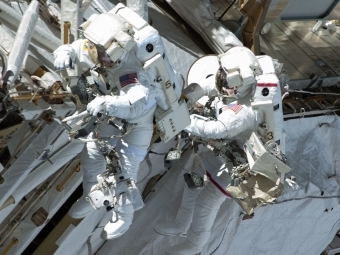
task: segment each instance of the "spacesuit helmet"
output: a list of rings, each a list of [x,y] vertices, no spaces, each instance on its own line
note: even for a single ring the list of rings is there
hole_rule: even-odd
[[[134,33],[132,25],[117,15],[112,13],[104,13],[99,15],[93,15],[85,22],[80,26],[82,27],[84,36],[87,40],[84,45],[87,49],[89,57],[94,64],[103,68],[110,68],[114,67],[122,61],[123,61],[129,51],[136,45],[133,37]]]
[[[248,95],[252,90],[256,83],[256,76],[263,73],[258,60],[252,51],[245,47],[233,47],[225,53],[218,56],[220,66],[217,71],[215,75],[215,80],[216,90],[223,95],[230,94],[230,91],[239,99],[244,97]]]

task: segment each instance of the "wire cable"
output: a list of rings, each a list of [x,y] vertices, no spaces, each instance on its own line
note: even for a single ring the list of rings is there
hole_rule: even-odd
[[[224,231],[223,234],[222,238],[219,244],[212,253],[208,254],[210,255],[213,255],[218,249],[221,245],[224,239],[225,235],[227,231],[227,229],[229,225],[229,223],[235,218],[233,218],[229,220],[227,225],[226,226]]]

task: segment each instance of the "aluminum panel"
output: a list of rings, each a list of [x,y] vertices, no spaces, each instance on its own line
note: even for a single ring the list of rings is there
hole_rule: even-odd
[[[282,12],[280,16],[281,20],[296,20],[317,19],[321,19],[330,14],[330,13],[340,0],[321,0],[323,1],[317,0],[293,0],[295,1],[290,1],[286,7]]]

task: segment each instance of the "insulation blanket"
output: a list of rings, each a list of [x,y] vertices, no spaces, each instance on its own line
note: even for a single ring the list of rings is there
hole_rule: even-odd
[[[217,54],[221,54],[225,52],[232,47],[238,46],[242,46],[241,41],[229,30],[222,25],[219,21],[215,20],[214,13],[210,1],[204,0],[188,0],[184,1],[178,0],[167,0],[168,4],[200,35],[207,45]]]
[[[50,124],[46,125],[35,138],[30,141],[24,141],[28,143],[23,145],[22,152],[17,153],[18,159],[13,162],[5,173],[3,173],[3,177],[5,180],[0,186],[0,204],[2,205],[6,200],[25,179],[30,172],[37,166],[41,164],[68,142],[68,136],[64,137],[59,142],[57,138],[59,134],[64,131],[64,126],[59,123],[59,122],[55,121]],[[28,134],[33,137],[34,134]]]
[[[332,239],[340,227],[340,221],[339,216],[340,210],[338,194],[340,153],[338,149],[340,124],[338,116],[320,116],[320,117],[289,120],[285,122],[286,140],[286,155],[292,171],[285,176],[285,189],[283,194],[276,203],[259,208],[252,219],[243,220],[244,215],[236,202],[232,200],[226,200],[221,207],[213,227],[211,238],[203,250],[202,255],[267,254],[320,254]],[[152,229],[157,222],[174,219],[180,203],[184,182],[182,170],[178,167],[169,170],[154,188],[154,192],[146,199],[144,208],[136,213],[133,224],[123,237],[116,240],[107,241],[96,254],[162,255],[168,246],[182,242],[184,238],[161,236]],[[192,155],[188,154],[183,155],[183,159],[187,160]]]

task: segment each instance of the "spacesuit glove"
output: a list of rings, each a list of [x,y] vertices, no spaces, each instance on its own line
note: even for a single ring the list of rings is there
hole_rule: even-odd
[[[53,52],[54,56],[54,66],[55,70],[60,71],[58,70],[63,70],[70,67],[71,68],[73,68],[73,63],[75,60],[75,55],[73,50],[71,46],[67,45],[63,45],[59,47]]]
[[[95,99],[90,102],[87,106],[87,111],[93,116],[97,116],[98,113],[104,111],[106,107],[105,102],[105,97],[103,96],[97,96]]]

